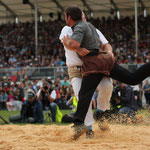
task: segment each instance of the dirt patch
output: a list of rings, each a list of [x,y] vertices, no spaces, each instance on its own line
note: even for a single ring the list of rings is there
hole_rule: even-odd
[[[71,128],[71,125],[67,126],[53,125],[21,125],[23,126],[17,125],[6,125],[0,126],[0,150],[79,150],[101,150],[99,149],[106,150],[142,150],[140,149],[146,150],[150,150],[149,137],[150,139],[150,127],[145,125],[136,125],[138,126],[132,125],[111,125],[105,124],[104,126],[105,130],[100,130],[97,124],[94,124],[93,128],[95,132],[95,135],[93,139],[86,139],[86,135],[82,135],[77,141],[72,140],[73,132]]]

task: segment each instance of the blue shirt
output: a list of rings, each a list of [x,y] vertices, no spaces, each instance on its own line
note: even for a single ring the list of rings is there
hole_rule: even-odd
[[[8,96],[5,92],[4,95],[0,94],[0,101],[1,103],[3,99],[5,103],[6,102],[8,97]]]

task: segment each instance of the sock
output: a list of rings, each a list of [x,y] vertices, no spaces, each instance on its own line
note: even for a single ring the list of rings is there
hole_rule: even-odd
[[[100,109],[96,109],[97,112],[102,112],[104,111]]]
[[[88,125],[88,130],[92,130],[92,125],[90,125],[89,127]]]

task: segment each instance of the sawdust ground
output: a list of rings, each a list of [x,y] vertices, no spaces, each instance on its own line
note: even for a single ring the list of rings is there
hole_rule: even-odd
[[[0,126],[0,150],[98,150],[114,150],[112,149],[119,150],[150,150],[150,141],[149,143],[150,135],[150,126],[146,125],[131,125],[111,124],[111,125],[107,123],[103,124],[103,128],[106,130],[100,130],[97,123],[93,126],[94,132],[95,130],[95,135],[93,139],[87,139],[85,135],[83,135],[77,140],[76,141],[72,140],[73,132],[71,125],[66,126],[56,125],[6,125]]]

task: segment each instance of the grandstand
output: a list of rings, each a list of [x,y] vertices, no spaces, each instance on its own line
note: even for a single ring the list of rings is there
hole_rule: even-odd
[[[150,55],[149,50],[150,44],[150,14],[149,16],[150,8],[150,1],[146,0],[108,0],[104,1],[98,0],[94,2],[90,0],[62,0],[16,0],[15,2],[10,0],[0,0],[0,11],[1,9],[0,18],[0,34],[0,73],[1,71],[0,80],[4,76],[17,75],[17,79],[20,80],[25,72],[24,69],[34,79],[43,77],[52,76],[54,80],[57,78],[56,73],[60,67],[66,70],[65,63],[64,49],[58,38],[61,28],[65,25],[63,14],[64,8],[72,3],[77,5],[81,7],[84,11],[89,21],[102,31],[113,47],[116,58],[120,64],[127,64],[132,70],[137,66],[132,66],[142,63],[144,63],[150,60]],[[135,6],[137,6],[138,22],[138,53],[136,50],[136,43],[137,43],[135,35],[135,16],[134,18],[135,10]],[[48,66],[50,71],[46,71],[42,72],[41,70],[46,70]],[[120,14],[120,18],[118,18],[118,11]]]
[[[120,14],[120,16],[129,16],[134,15],[135,0],[104,0],[106,1],[98,0],[94,1],[90,0],[14,0],[16,1],[8,0],[1,0],[0,3],[0,11],[1,9],[0,18],[0,22],[3,22],[14,21],[17,16],[18,20],[19,21],[24,22],[29,21],[33,21],[34,19],[35,7],[35,3],[37,3],[38,16],[39,20],[41,15],[42,16],[44,21],[45,20],[49,20],[51,16],[51,19],[55,19],[63,13],[65,7],[74,4],[80,6],[83,11],[88,15],[88,17],[92,15],[96,18],[96,17],[100,17],[104,16],[106,17],[110,16],[114,16],[116,15],[116,11],[119,10]],[[146,9],[148,15],[150,11],[150,1],[148,0],[136,0],[137,2],[138,10],[138,14],[143,14],[144,9]]]

